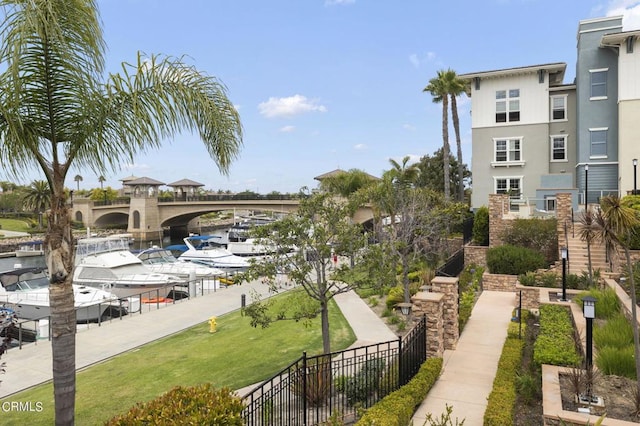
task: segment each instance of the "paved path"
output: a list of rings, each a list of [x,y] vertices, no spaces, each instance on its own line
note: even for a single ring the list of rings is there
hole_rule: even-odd
[[[488,397],[492,389],[498,363],[507,334],[507,330],[515,303],[515,293],[507,292],[484,291],[479,298],[460,338],[455,350],[446,350],[443,359],[443,373],[413,416],[414,426],[424,426],[427,414],[431,413],[435,419],[439,419],[441,413],[445,413],[446,405],[453,406],[452,419],[465,420],[465,425],[482,425]]]

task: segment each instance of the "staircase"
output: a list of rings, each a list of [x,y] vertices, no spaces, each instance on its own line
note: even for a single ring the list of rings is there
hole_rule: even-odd
[[[567,236],[568,257],[567,272],[581,276],[583,272],[588,273],[588,260],[587,243],[579,239],[577,231],[578,224],[574,224],[577,230],[574,237],[570,229]],[[605,251],[605,246],[600,242],[591,242],[591,258],[593,271],[600,270],[601,274],[610,270]]]

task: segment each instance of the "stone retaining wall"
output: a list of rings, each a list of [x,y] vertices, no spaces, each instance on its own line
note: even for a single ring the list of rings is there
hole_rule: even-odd
[[[482,246],[466,245],[464,248],[464,261],[465,265],[475,264],[486,268],[486,254],[489,247],[487,246]]]
[[[513,275],[497,274],[492,274],[485,272],[483,275],[483,285],[482,283],[483,290],[495,291],[512,292],[516,291],[517,276]]]

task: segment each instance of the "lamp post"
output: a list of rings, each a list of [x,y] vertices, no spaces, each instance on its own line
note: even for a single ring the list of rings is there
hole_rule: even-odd
[[[562,266],[562,301],[567,301],[566,292],[566,266],[568,254],[568,249],[566,246],[562,246],[560,252],[561,250]]]
[[[634,178],[633,195],[637,195],[637,167],[638,161],[637,159],[633,159],[633,166]]]
[[[587,208],[588,204],[588,175],[589,165],[587,164],[586,163],[584,168],[585,172],[585,208]]]
[[[596,299],[590,295],[583,298],[583,313],[586,320],[586,366],[587,374],[591,374],[592,362],[592,342],[593,324],[593,320],[595,317],[595,307]],[[591,400],[591,381],[588,381],[587,386],[587,397]]]

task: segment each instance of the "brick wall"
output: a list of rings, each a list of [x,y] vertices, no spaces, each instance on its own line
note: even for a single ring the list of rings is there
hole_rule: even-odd
[[[516,289],[517,276],[513,275],[497,274],[491,274],[486,271],[483,275],[483,285],[482,283],[483,290],[496,291],[510,292],[514,292]]]
[[[489,247],[487,246],[477,246],[467,245],[464,249],[464,261],[465,265],[475,264],[482,267],[486,268],[486,254]]]

